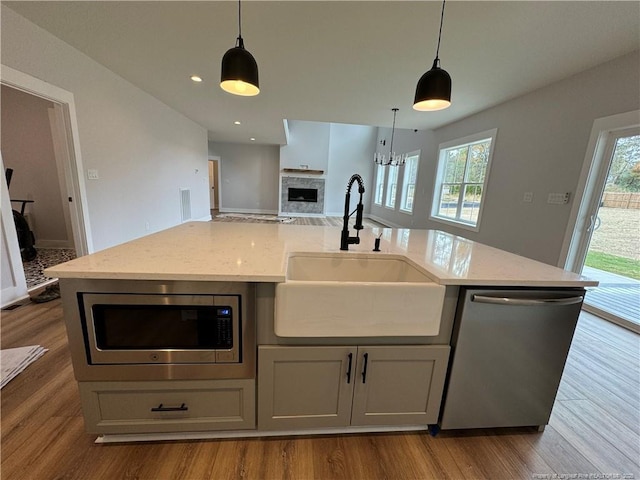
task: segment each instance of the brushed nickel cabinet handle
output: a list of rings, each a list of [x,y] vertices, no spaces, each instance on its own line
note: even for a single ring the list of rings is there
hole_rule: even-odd
[[[577,304],[583,301],[583,296],[579,296],[560,298],[542,298],[538,299],[534,298],[518,298],[500,297],[486,296],[474,294],[471,298],[472,302],[492,304],[503,305],[532,306],[560,306]]]

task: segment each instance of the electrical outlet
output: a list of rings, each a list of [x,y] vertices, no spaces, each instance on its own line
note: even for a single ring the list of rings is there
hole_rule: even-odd
[[[89,180],[95,180],[99,179],[98,169],[88,169],[87,172],[87,176]]]
[[[532,203],[533,199],[533,192],[525,192],[523,196],[523,202],[526,203]]]

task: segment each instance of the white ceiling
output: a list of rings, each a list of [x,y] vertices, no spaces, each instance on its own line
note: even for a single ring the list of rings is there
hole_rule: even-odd
[[[439,127],[640,48],[640,3],[635,1],[559,1],[541,2],[511,1],[449,1],[446,5],[440,57],[442,66],[453,78],[452,107],[440,112],[414,112],[411,107],[417,79],[430,68],[435,54],[441,6],[440,1],[275,1],[242,1],[242,33],[246,47],[258,61],[261,93],[256,97],[235,97],[219,89],[220,61],[225,51],[234,46],[237,33],[237,3],[233,1],[78,2],[5,2],[3,3],[207,129],[211,140],[248,143],[251,136],[260,144],[285,144],[283,119],[344,123],[391,127],[393,107],[398,107],[397,128],[428,129]],[[205,81],[195,85],[188,76],[198,73]]]

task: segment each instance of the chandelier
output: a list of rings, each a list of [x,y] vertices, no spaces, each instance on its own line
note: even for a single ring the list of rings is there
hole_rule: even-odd
[[[395,128],[396,116],[398,108],[392,108],[393,114],[393,122],[391,135],[390,150],[388,156],[380,152],[376,152],[374,155],[374,163],[378,165],[385,166],[393,166],[400,167],[405,165],[407,156],[406,154],[396,154],[393,150],[393,145]],[[380,143],[385,146],[386,140],[384,140]]]

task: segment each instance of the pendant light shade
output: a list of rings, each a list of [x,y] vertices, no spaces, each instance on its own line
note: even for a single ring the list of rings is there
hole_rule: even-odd
[[[450,75],[440,67],[439,53],[445,4],[444,0],[442,7],[441,18],[436,55],[431,69],[422,75],[417,85],[414,100],[413,109],[419,111],[435,111],[445,109],[451,105],[451,95],[452,83]]]
[[[431,69],[422,75],[417,84],[413,108],[419,111],[435,111],[445,109],[451,105],[451,86],[452,84],[450,75],[444,70],[439,67],[439,59],[435,59]]]
[[[223,57],[221,67],[221,80],[220,85],[223,90],[234,95],[247,96],[254,96],[259,94],[258,66],[252,54],[245,49],[243,39],[241,35],[241,8],[239,0],[238,5],[238,16],[239,34],[236,41],[236,46],[228,50]]]

